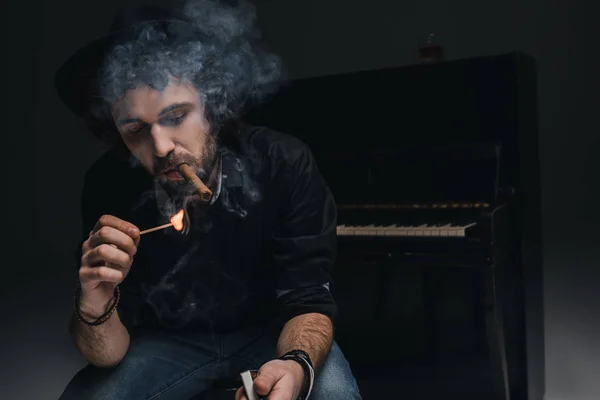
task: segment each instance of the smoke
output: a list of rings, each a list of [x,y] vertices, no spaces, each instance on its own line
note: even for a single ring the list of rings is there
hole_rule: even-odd
[[[260,188],[257,184],[251,177],[251,168],[256,166],[236,155],[236,153],[227,148],[221,149],[222,164],[224,169],[223,178],[227,180],[226,184],[222,185],[219,195],[219,199],[225,210],[233,213],[242,218],[247,217],[247,207],[252,204],[260,201],[262,197]],[[243,203],[248,202],[248,204]]]
[[[181,14],[187,22],[169,24],[161,23],[145,24],[131,30],[107,55],[100,79],[101,96],[110,104],[123,97],[127,91],[146,84],[159,91],[165,88],[171,77],[194,84],[200,94],[209,121],[215,129],[228,120],[240,116],[246,106],[253,102],[261,100],[276,89],[282,77],[282,65],[279,57],[267,51],[258,44],[260,33],[255,26],[256,8],[246,0],[240,0],[236,6],[225,5],[215,0],[188,0],[182,8]]]
[[[248,297],[248,289],[245,282],[227,272],[215,259],[206,256],[207,250],[198,242],[190,248],[167,273],[162,276],[159,281],[153,284],[142,284],[142,292],[144,300],[153,310],[162,326],[169,328],[180,328],[191,322],[203,322],[208,324],[210,330],[214,330],[214,324],[215,318],[221,318],[227,313],[244,305]]]
[[[185,267],[189,265],[189,259],[193,256],[197,249],[198,245],[192,246],[189,251],[181,257],[174,267],[167,272],[159,281],[157,284],[152,286],[142,285],[142,290],[146,303],[150,305],[159,319],[162,325],[174,328],[183,326],[191,320],[198,309],[198,304],[195,293],[198,289],[199,281],[190,279],[184,279]],[[203,302],[203,307],[209,307],[210,303]]]

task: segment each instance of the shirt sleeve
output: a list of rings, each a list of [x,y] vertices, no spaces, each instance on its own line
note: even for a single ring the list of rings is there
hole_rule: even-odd
[[[329,316],[333,320],[337,315],[337,307],[329,288],[332,279],[331,275],[337,251],[336,238],[337,212],[334,199],[327,185],[317,167],[316,162],[307,146],[302,144],[294,157],[286,162],[280,183],[281,201],[274,234],[272,239],[273,245],[273,257],[276,273],[278,303],[283,319],[288,320],[298,315],[315,312]]]
[[[107,190],[98,190],[101,188],[107,189],[101,175],[96,172],[94,166],[85,175],[81,197],[82,238],[79,242],[78,247],[75,252],[77,269],[79,269],[81,262],[83,242],[88,238],[90,232],[94,227],[100,217],[105,214],[118,214],[118,210],[114,207],[110,197],[106,195]],[[131,333],[135,325],[136,317],[139,312],[139,295],[126,280],[119,286],[121,294],[121,298],[117,310],[120,319],[127,329]]]

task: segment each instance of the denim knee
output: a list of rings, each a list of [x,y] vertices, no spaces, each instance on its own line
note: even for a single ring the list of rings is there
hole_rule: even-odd
[[[89,365],[77,373],[67,386],[59,400],[83,399],[90,400],[119,400],[143,394],[137,392],[140,388],[136,387],[136,380],[137,376],[144,366],[134,360],[129,360],[113,368],[100,368]]]
[[[317,400],[360,400],[362,399],[355,379],[349,365],[337,343],[333,342],[330,353],[317,373],[311,398]]]

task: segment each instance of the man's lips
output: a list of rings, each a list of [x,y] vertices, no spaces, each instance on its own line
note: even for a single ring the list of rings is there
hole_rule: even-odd
[[[161,175],[164,175],[167,179],[174,180],[183,180],[183,178],[177,169],[170,169],[162,172]]]

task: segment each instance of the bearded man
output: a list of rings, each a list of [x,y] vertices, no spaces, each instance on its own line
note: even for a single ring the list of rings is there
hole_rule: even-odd
[[[349,366],[333,337],[333,323],[337,310],[329,289],[336,252],[336,204],[308,148],[300,140],[264,127],[246,126],[241,119],[244,110],[274,90],[281,77],[280,61],[257,44],[252,7],[245,4],[235,7],[197,0],[176,11],[145,7],[119,11],[108,34],[77,52],[56,73],[56,88],[64,104],[87,122],[92,132],[112,146],[86,173],[82,197],[83,242],[78,250],[79,279],[70,331],[77,348],[89,364],[70,381],[60,399],[186,399],[208,391],[217,380],[237,377],[243,370],[258,370],[253,385],[257,394],[275,400],[315,399],[320,400],[361,399]],[[213,194],[206,202],[180,172],[179,166],[186,163]],[[184,211],[184,231],[170,227],[142,235],[141,230],[166,223],[179,209]],[[235,399],[247,399],[244,388],[240,386]]]

